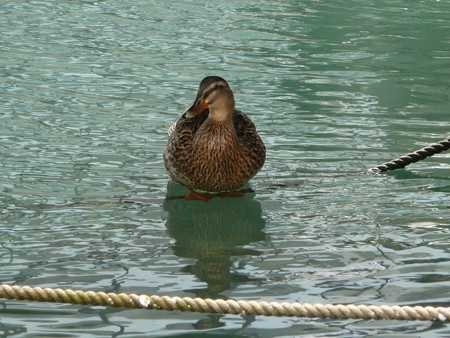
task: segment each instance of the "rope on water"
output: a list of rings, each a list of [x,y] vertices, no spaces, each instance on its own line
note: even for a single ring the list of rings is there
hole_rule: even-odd
[[[347,305],[319,304],[276,302],[238,301],[232,300],[191,298],[187,297],[152,296],[131,294],[121,294],[87,291],[76,291],[68,289],[58,289],[21,286],[0,285],[0,297],[8,299],[64,303],[84,305],[151,309],[160,310],[227,314],[302,317],[319,318],[366,319],[443,321],[450,321],[450,307],[414,306],[393,306],[357,305],[351,304]]]
[[[374,173],[403,168],[412,163],[417,162],[426,158],[450,149],[450,137],[448,138],[423,148],[411,153],[405,155],[398,158],[382,164],[368,170],[370,172],[374,172]]]

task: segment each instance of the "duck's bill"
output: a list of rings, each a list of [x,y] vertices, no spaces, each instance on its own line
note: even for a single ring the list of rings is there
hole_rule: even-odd
[[[196,100],[191,107],[189,107],[186,111],[186,116],[189,118],[193,118],[197,116],[201,113],[206,109],[208,108],[208,105],[205,100],[201,99],[202,100]]]

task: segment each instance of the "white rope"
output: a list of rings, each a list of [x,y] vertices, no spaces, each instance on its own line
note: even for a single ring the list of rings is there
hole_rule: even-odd
[[[113,307],[141,308],[174,311],[183,311],[209,313],[238,314],[319,318],[361,319],[408,320],[450,321],[450,307],[413,306],[390,306],[360,305],[350,304],[346,305],[340,304],[329,304],[289,303],[285,302],[281,303],[273,302],[241,301],[217,299],[206,299],[185,297],[153,296],[120,293],[122,294],[87,291],[74,291],[70,289],[58,289],[21,286],[0,285],[0,297],[8,299],[65,303],[85,305],[99,305]]]

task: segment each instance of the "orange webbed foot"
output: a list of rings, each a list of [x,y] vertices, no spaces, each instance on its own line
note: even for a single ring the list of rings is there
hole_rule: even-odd
[[[183,197],[187,200],[200,200],[206,202],[207,202],[213,198],[216,197],[224,198],[225,197],[243,197],[246,191],[228,191],[216,193],[198,192],[191,189],[190,188],[190,193]]]
[[[189,190],[192,191],[184,197],[187,200],[198,200],[206,202],[208,202],[208,201],[216,196],[215,194],[205,193],[201,193],[193,190]]]

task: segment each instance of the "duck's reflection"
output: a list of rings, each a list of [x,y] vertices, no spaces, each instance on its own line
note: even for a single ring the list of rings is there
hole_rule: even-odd
[[[193,274],[206,283],[206,287],[192,290],[186,290],[200,297],[219,298],[225,298],[220,293],[252,279],[247,274],[236,272],[243,266],[234,266],[233,258],[237,256],[260,255],[259,251],[243,247],[247,244],[264,240],[265,236],[264,230],[265,222],[262,216],[261,204],[253,199],[255,193],[246,193],[243,197],[235,198],[214,198],[208,202],[198,201],[189,201],[173,198],[187,194],[187,189],[174,182],[169,182],[166,199],[164,203],[164,210],[168,213],[166,223],[169,236],[176,240],[173,246],[174,254],[180,257],[197,259],[194,264],[186,266],[183,270]],[[242,262],[242,258],[235,260]]]

